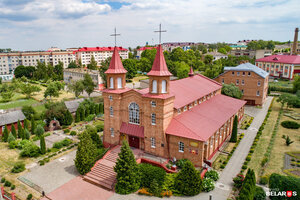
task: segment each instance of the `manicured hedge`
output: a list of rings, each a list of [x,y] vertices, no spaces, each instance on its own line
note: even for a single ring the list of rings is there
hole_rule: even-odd
[[[166,173],[164,169],[154,166],[150,164],[142,163],[143,164],[139,164],[139,170],[141,174],[141,187],[148,188],[150,188],[150,185],[155,179],[160,188],[163,184],[166,176]]]
[[[289,120],[281,122],[281,124],[284,128],[293,129],[298,129],[300,126],[300,124],[294,121],[287,121]]]
[[[291,197],[288,199],[294,200],[298,199],[300,192],[300,178],[296,178],[291,176],[284,176],[274,173],[270,176],[269,183],[269,187],[271,191],[277,191],[275,192],[282,191],[293,191],[297,192],[297,196]],[[271,200],[279,200],[284,199],[283,197],[279,196],[270,196]]]
[[[290,93],[294,93],[294,92],[293,88],[289,88],[280,86],[269,86],[270,90],[272,91],[276,91]]]

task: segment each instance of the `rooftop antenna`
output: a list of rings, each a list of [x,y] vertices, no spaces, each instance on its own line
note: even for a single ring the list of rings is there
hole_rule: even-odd
[[[115,26],[114,32],[115,33],[110,35],[110,36],[114,36],[115,40],[115,46],[117,46],[117,44],[116,40],[117,36],[120,36],[122,34],[117,34],[116,28]]]
[[[168,32],[165,30],[161,30],[161,22],[159,25],[159,30],[157,31],[153,31],[157,33],[158,31],[159,35],[159,44],[161,44],[161,33],[164,32]]]

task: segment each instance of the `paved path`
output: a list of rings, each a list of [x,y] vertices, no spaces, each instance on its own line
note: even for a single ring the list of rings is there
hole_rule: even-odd
[[[79,175],[79,174],[76,169],[74,163],[74,159],[76,155],[76,150],[74,150],[69,153],[62,156],[54,160],[49,163],[47,163],[43,166],[38,165],[32,168],[27,174],[23,175],[23,177],[42,188],[42,189],[46,194],[52,191]]]
[[[266,115],[270,104],[273,97],[268,97],[265,104],[264,104],[263,108],[250,107],[250,106],[245,107],[245,113],[254,117],[254,119],[251,125],[247,130],[242,130],[245,134],[244,138],[241,141],[233,155],[223,171],[222,172],[219,180],[216,184],[214,190],[208,193],[203,192],[193,197],[177,197],[173,196],[167,199],[173,199],[204,200],[209,200],[209,195],[212,195],[212,200],[227,200],[232,188],[233,184],[232,179],[239,173],[243,163],[249,151],[256,134]],[[122,199],[130,200],[134,200],[151,199],[151,200],[158,199],[162,199],[160,198],[141,196],[134,194],[127,195],[125,196],[116,194],[108,200],[124,200]]]

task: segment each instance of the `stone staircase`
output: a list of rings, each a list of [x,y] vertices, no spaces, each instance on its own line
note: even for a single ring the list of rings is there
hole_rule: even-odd
[[[114,166],[118,157],[118,153],[114,151],[109,151],[105,156],[105,157],[98,161],[88,174],[87,172],[87,174],[82,178],[86,181],[98,186],[102,187],[106,189],[113,190],[116,182],[116,174],[113,169]]]

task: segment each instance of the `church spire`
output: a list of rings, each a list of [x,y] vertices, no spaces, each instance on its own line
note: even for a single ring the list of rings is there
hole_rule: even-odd
[[[118,47],[115,46],[114,49],[112,57],[110,63],[109,67],[107,71],[104,72],[107,74],[117,74],[124,73],[128,72],[126,70],[123,66],[120,56],[118,52]]]
[[[189,77],[194,76],[193,68],[191,66],[190,69],[189,74],[188,72]]]
[[[172,75],[169,71],[167,67],[166,63],[162,49],[161,45],[160,44],[157,48],[157,52],[156,55],[151,71],[146,74],[149,76],[170,76]]]

